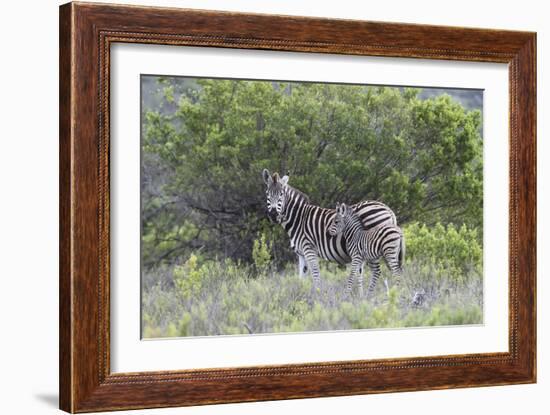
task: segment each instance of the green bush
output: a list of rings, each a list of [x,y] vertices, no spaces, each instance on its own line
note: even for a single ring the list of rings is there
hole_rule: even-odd
[[[432,225],[438,221],[478,226],[482,223],[483,145],[481,134],[481,112],[467,109],[446,94],[422,100],[417,89],[373,86],[153,77],[152,81],[158,83],[160,98],[143,106],[142,181],[142,237],[144,266],[154,266],[188,256],[199,248],[205,257],[212,259],[223,255],[252,264],[253,245],[259,233],[271,228],[269,237],[272,261],[281,267],[294,256],[288,248],[288,237],[279,226],[268,224],[265,212],[265,186],[260,176],[264,167],[283,174],[290,170],[290,184],[309,195],[314,204],[332,208],[335,202],[355,203],[367,199],[383,201],[395,211],[400,224],[418,220]]]
[[[464,225],[457,229],[453,224],[444,226],[439,223],[430,228],[423,224],[413,223],[404,228],[406,248],[406,261],[414,260],[422,269],[422,274],[437,278],[448,276],[457,281],[461,281],[473,272],[477,274],[482,274],[482,249],[476,229],[469,229]]]
[[[266,237],[265,233],[261,233],[258,238],[254,240],[252,252],[252,260],[257,272],[261,273],[265,273],[272,264],[271,249],[271,244],[266,241]]]
[[[198,265],[198,257],[192,253],[188,260],[181,266],[175,266],[173,272],[174,282],[179,294],[183,297],[186,298],[192,295],[201,289],[202,281],[202,275],[201,270]]]

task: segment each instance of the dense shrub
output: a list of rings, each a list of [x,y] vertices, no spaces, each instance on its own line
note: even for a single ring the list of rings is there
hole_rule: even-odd
[[[461,281],[473,273],[482,274],[482,249],[476,229],[468,229],[464,224],[458,229],[451,224],[444,226],[438,223],[433,228],[422,224],[414,223],[404,227],[406,246],[406,257],[415,260],[416,266],[422,266],[421,274],[438,279],[446,277],[456,281]]]
[[[273,246],[272,261],[281,266],[291,258],[286,235],[277,227],[267,222],[265,211],[265,187],[260,175],[264,168],[283,173],[290,172],[290,184],[310,195],[313,204],[332,208],[336,202],[354,203],[367,199],[383,201],[395,211],[401,225],[414,220],[432,225],[438,222],[480,226],[482,221],[482,158],[481,115],[479,111],[469,111],[448,95],[420,99],[418,90],[407,88],[236,80],[219,80],[155,77],[159,84],[158,100],[143,107],[142,176],[142,224],[143,262],[146,267],[188,256],[199,249],[207,257],[228,257],[252,263],[252,247],[260,231]]]

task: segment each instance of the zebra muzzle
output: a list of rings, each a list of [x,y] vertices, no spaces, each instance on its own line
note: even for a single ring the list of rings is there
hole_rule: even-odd
[[[273,210],[267,210],[266,213],[266,215],[270,221],[270,222],[275,223],[277,223],[278,217],[277,213]]]

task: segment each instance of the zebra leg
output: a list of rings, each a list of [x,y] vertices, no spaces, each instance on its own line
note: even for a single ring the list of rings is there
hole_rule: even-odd
[[[397,260],[393,261],[392,259],[386,259],[386,262],[391,272],[392,276],[392,278],[396,287],[400,287],[400,278],[399,280],[400,273],[400,269]],[[390,289],[389,285],[388,280],[386,277],[384,280],[387,296],[389,299],[390,295]]]
[[[301,255],[298,254],[298,258],[299,262],[298,266],[299,268],[299,276],[302,277],[306,276],[308,269],[307,263],[305,257]]]
[[[320,289],[320,272],[318,258],[316,252],[312,250],[309,250],[303,253],[313,280],[313,285],[315,289]]]
[[[393,261],[395,262],[391,262],[389,267],[395,282],[396,286],[400,286],[401,284],[401,279],[402,271],[397,260]]]
[[[371,295],[375,288],[378,279],[381,273],[380,268],[380,263],[377,259],[376,261],[372,261],[368,262],[368,265],[371,272],[371,277],[368,288],[367,289],[367,298]]]
[[[364,273],[364,263],[361,263],[358,276],[358,281],[359,295],[361,299],[364,295],[363,285]]]
[[[396,286],[400,286],[400,279],[402,271],[399,261],[399,246],[394,250],[389,250],[384,253],[384,257],[390,271],[394,280]],[[386,287],[389,294],[389,287],[386,281]]]
[[[387,262],[393,278],[395,282],[395,284],[398,288],[401,284],[401,280],[402,270],[397,259],[392,259],[388,261]]]
[[[388,280],[387,278],[384,278],[384,284],[386,289],[386,293],[389,298],[389,296],[390,292]]]
[[[355,274],[353,266],[352,267],[349,274],[347,279],[345,288],[344,293],[344,297],[346,298],[351,296],[352,292],[354,278],[354,274]]]
[[[361,271],[362,265],[362,260],[358,257],[353,257],[351,264],[351,272],[348,279],[346,289],[346,293],[347,295],[351,294],[354,279],[357,279],[360,284],[360,294],[362,297],[362,281],[361,277],[362,269]]]

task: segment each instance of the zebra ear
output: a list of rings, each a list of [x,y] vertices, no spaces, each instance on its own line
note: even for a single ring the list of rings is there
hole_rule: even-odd
[[[262,173],[262,175],[264,182],[268,185],[273,183],[273,180],[269,171],[270,170],[264,169]]]
[[[283,176],[280,180],[280,183],[284,184],[282,185],[287,185],[289,180],[289,176],[287,175]]]
[[[347,207],[345,203],[342,203],[339,207],[338,211],[341,216],[345,216],[345,215],[347,211]]]

